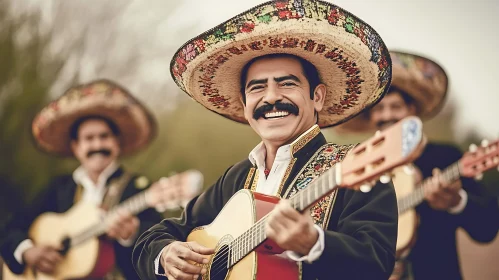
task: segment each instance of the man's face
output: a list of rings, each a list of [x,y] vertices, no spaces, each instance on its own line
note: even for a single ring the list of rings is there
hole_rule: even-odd
[[[119,141],[105,121],[96,119],[90,119],[80,124],[78,131],[78,139],[71,142],[71,147],[76,157],[87,171],[87,172],[100,173],[118,157],[120,152]]]
[[[400,93],[396,91],[386,95],[375,107],[371,109],[370,114],[370,118],[371,124],[380,130],[384,129],[404,118],[410,116],[415,115],[416,111],[415,106],[406,104]]]
[[[310,88],[300,63],[297,59],[290,57],[281,57],[279,58],[263,58],[254,62],[248,69],[245,88],[246,103],[244,107],[244,114],[249,123],[262,140],[280,145],[288,144],[294,140],[301,134],[314,125],[316,119],[314,112],[319,112],[322,108],[326,92],[325,86],[321,84],[316,88],[313,101],[310,97]]]

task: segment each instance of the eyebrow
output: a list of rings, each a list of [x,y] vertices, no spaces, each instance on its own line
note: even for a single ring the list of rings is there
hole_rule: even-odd
[[[248,88],[253,85],[258,84],[263,84],[267,83],[268,79],[253,79],[255,80],[251,80],[247,85],[246,88]]]
[[[301,82],[299,78],[294,75],[290,74],[288,75],[274,78],[274,81],[277,82],[281,82],[287,80],[292,80],[297,82]]]
[[[287,80],[292,80],[300,83],[301,82],[299,78],[294,75],[290,74],[288,75],[274,78],[273,80],[278,83]],[[246,88],[248,88],[253,85],[260,84],[264,84],[268,82],[268,79],[253,79],[255,80],[251,80],[247,85]]]

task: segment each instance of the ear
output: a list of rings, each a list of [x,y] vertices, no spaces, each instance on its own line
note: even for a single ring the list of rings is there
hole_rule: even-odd
[[[77,144],[78,144],[77,140],[71,140],[70,145],[71,150],[74,156],[75,154],[76,156]]]
[[[242,96],[240,94],[239,99],[240,101],[242,106],[243,106],[244,117],[248,122],[249,120],[247,114],[246,110],[247,111],[246,103],[243,100]]]
[[[324,84],[320,84],[315,88],[314,93],[314,97],[313,99],[315,111],[319,112],[322,110],[325,100],[327,94],[326,87]]]
[[[417,109],[415,105],[416,104],[410,104],[408,107],[409,114],[413,116],[415,116],[417,113]]]

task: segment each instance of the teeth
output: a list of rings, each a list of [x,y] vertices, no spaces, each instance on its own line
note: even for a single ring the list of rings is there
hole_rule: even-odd
[[[269,118],[282,117],[289,115],[289,112],[282,111],[278,111],[276,112],[270,112],[265,114],[265,118]]]

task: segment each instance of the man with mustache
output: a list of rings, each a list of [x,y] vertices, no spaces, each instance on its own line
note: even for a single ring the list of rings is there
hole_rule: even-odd
[[[76,157],[80,165],[72,174],[55,178],[30,206],[15,215],[6,228],[6,235],[1,246],[1,254],[11,271],[20,274],[28,267],[49,274],[54,271],[63,257],[59,252],[59,248],[34,243],[29,239],[28,230],[35,218],[44,212],[53,212],[62,213],[68,211],[76,202],[83,201],[100,206],[106,210],[150,186],[146,177],[130,173],[120,165],[118,159],[120,155],[128,155],[148,145],[156,133],[156,126],[152,114],[123,88],[113,82],[106,80],[98,80],[87,84],[71,88],[61,97],[46,107],[37,115],[32,124],[34,139],[43,151],[61,156]],[[161,215],[155,210],[150,208],[136,216],[123,211],[109,228],[103,238],[114,246],[116,270],[110,273],[108,278],[115,279],[120,274],[127,279],[139,279],[131,264],[132,249],[138,235],[161,220]]]
[[[445,279],[462,280],[456,245],[456,229],[461,226],[476,241],[483,243],[492,241],[497,233],[498,210],[496,200],[483,195],[483,188],[471,178],[462,178],[456,182],[432,181],[425,193],[425,201],[415,208],[420,219],[416,234],[416,240],[407,258],[398,261],[393,276],[389,279],[413,279],[418,280]],[[447,90],[447,77],[443,69],[436,63],[424,57],[406,53],[392,51],[393,73],[392,84],[386,96],[374,107],[362,116],[344,124],[339,131],[348,132],[363,132],[375,129],[382,130],[407,116],[416,115],[426,120],[437,114],[442,107]],[[460,159],[462,155],[461,151],[453,145],[429,142],[418,159],[413,162],[416,167],[415,177],[420,181],[436,174]]]
[[[386,47],[381,39],[373,29],[345,10],[322,1],[304,0],[300,1],[270,1],[249,10],[187,42],[175,55],[171,64],[171,72],[177,85],[203,106],[229,119],[249,125],[263,140],[249,153],[249,157],[230,167],[212,187],[189,203],[180,219],[167,219],[148,230],[140,237],[134,250],[133,263],[141,279],[155,279],[165,275],[169,279],[196,279],[202,274],[206,280],[208,269],[192,264],[208,264],[208,254],[214,253],[214,248],[206,248],[195,242],[186,242],[187,235],[196,227],[210,224],[233,195],[243,188],[283,199],[269,217],[265,230],[266,236],[285,250],[284,256],[302,265],[303,279],[387,279],[393,269],[397,226],[397,211],[395,195],[392,184],[378,184],[368,193],[342,189],[328,195],[302,214],[292,208],[287,200],[344,157],[354,145],[341,146],[327,142],[320,128],[334,126],[359,113],[382,97],[389,84],[391,65]],[[349,33],[344,27],[346,18],[366,34],[370,34],[370,43],[377,46],[369,50],[365,40]],[[213,272],[210,279],[225,279]],[[320,15],[333,15],[329,19]],[[276,279],[280,275],[267,275]]]

